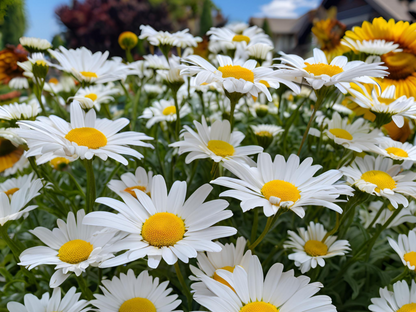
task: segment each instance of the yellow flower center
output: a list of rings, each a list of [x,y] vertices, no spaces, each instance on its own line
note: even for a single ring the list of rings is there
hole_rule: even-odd
[[[43,66],[47,66],[47,65],[46,61],[42,60],[38,60],[34,63],[37,65]]]
[[[304,63],[307,65],[303,69],[307,71],[309,73],[315,75],[313,76],[327,75],[332,77],[333,76],[339,74],[343,72],[343,70],[341,67],[334,65],[330,65],[322,63],[318,63],[314,64]]]
[[[90,78],[96,78],[98,77],[96,73],[92,72],[84,71],[82,71],[79,73],[85,77]]]
[[[375,189],[376,192],[380,192],[380,190],[388,189],[392,190],[392,189],[396,188],[396,183],[390,175],[385,172],[377,170],[366,171],[363,175],[362,173],[361,179],[367,182],[377,185]]]
[[[310,240],[305,243],[304,248],[305,252],[311,256],[313,256],[313,257],[326,255],[328,252],[328,246],[320,241],[314,240]]]
[[[149,300],[145,298],[135,297],[137,298],[133,298],[126,301],[120,306],[119,311],[120,312],[155,312],[157,311],[155,305]]]
[[[235,35],[232,40],[232,41],[236,42],[240,42],[244,41],[248,44],[250,42],[250,38],[248,36],[240,35]]]
[[[403,257],[405,261],[410,263],[411,264],[409,265],[416,266],[416,252],[412,251],[407,253]]]
[[[100,131],[94,128],[86,127],[82,127],[80,128],[76,128],[71,130],[66,134],[65,138],[70,141],[75,143],[79,146],[85,146],[91,149],[97,149],[103,147],[107,145],[107,139],[105,135]]]
[[[76,239],[67,242],[61,246],[58,252],[58,256],[61,261],[72,264],[76,264],[88,259],[90,255],[93,250],[93,245],[86,241],[80,239]]]
[[[207,145],[208,149],[214,153],[215,155],[223,157],[233,156],[235,152],[235,151],[234,147],[230,144],[224,141],[220,140],[210,140]]]
[[[172,246],[174,245],[183,238],[186,231],[184,221],[179,217],[172,213],[165,212],[161,212],[153,215],[146,220],[143,225],[141,234],[144,240],[148,242],[151,245],[157,247]]]
[[[56,85],[59,83],[58,79],[53,77],[54,78],[50,78],[48,82]]]
[[[271,137],[274,135],[271,132],[267,131],[259,131],[255,133],[257,136],[266,137]]]
[[[385,149],[387,153],[400,157],[406,158],[408,157],[408,153],[404,150],[400,148],[394,147],[390,147]]]
[[[93,93],[91,93],[86,95],[85,96],[85,97],[91,99],[93,101],[94,101],[98,98],[97,94]]]
[[[4,192],[7,196],[13,195],[13,194],[19,190],[19,188],[14,188],[10,189]]]
[[[389,105],[397,99],[392,98],[394,99],[384,98],[378,98],[378,99],[380,103],[385,105]]]
[[[234,291],[235,291],[233,287],[225,280],[221,277],[215,272],[212,278],[217,281],[229,287],[230,288]],[[234,269],[235,269],[234,267],[226,266],[220,269],[225,270],[226,270],[232,273],[233,273]]]
[[[67,166],[70,162],[70,160],[64,157],[56,157],[50,161],[51,166],[56,170],[61,170]]]
[[[270,197],[275,197],[280,198],[281,202],[290,201],[295,202],[301,198],[300,192],[296,186],[289,182],[281,180],[273,180],[264,184],[261,190],[264,197],[269,200]]]
[[[253,71],[238,65],[226,65],[218,68],[218,70],[222,73],[222,77],[225,78],[229,78],[242,79],[246,81],[254,82],[254,75]]]
[[[176,114],[176,107],[173,105],[169,106],[168,106],[163,109],[162,114],[166,116],[174,114]]]
[[[329,132],[335,136],[335,137],[347,140],[352,140],[353,138],[353,136],[346,130],[339,128],[334,128],[329,130]]]
[[[396,311],[399,312],[416,312],[416,303],[408,303],[410,304],[406,304],[402,306],[399,310]]]
[[[273,305],[269,303],[263,302],[251,302],[244,306],[240,309],[240,312],[279,312],[279,309]]]
[[[268,89],[270,86],[270,84],[265,80],[258,80],[260,81],[258,82],[264,84]]]
[[[129,187],[124,190],[124,192],[126,192],[137,198],[135,193],[134,190],[136,189],[141,191],[144,192],[146,191],[146,187],[145,186],[141,186],[137,185],[138,186]]]
[[[2,172],[9,168],[13,167],[13,165],[19,161],[21,157],[24,152],[24,148],[14,146],[12,142],[8,140],[1,138],[0,139],[0,172]]]

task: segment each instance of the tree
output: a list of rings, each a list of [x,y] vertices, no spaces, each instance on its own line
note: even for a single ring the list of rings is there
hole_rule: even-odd
[[[26,22],[24,8],[24,0],[0,0],[0,31],[1,37],[0,50],[4,48],[6,44],[10,44],[17,45],[19,42],[19,38],[23,36],[26,29]]]
[[[200,32],[199,30],[200,35],[205,35],[208,30],[213,26],[212,15],[212,4],[210,0],[204,0],[201,16],[200,23]]]

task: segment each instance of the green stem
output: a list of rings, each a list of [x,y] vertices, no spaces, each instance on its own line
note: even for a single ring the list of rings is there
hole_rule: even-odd
[[[7,224],[8,222],[2,226],[0,226],[0,232],[1,236],[8,246],[12,252],[17,262],[19,262],[19,257],[22,251],[17,245],[10,237],[8,234],[7,230],[9,225]]]
[[[405,266],[403,272],[394,278],[390,283],[391,284],[393,284],[397,282],[398,281],[402,280],[409,274],[409,270],[407,266]]]
[[[188,303],[188,309],[191,310],[192,304],[192,295],[189,289],[181,272],[179,264],[179,259],[174,265],[177,277],[182,287],[182,293],[186,296]]]
[[[340,223],[340,214],[336,212],[336,224],[332,230],[326,233],[326,234],[322,240],[320,241],[324,243],[328,237],[334,234],[338,230]]]
[[[86,213],[92,212],[96,197],[96,193],[95,178],[92,164],[93,160],[89,160],[85,159],[83,163],[85,167],[87,175],[87,183],[86,198],[87,196],[86,205]]]
[[[258,208],[255,208],[254,211],[253,220],[252,224],[253,224],[252,228],[250,241],[255,241],[255,238],[257,234],[258,226],[258,217],[259,213],[258,212]]]
[[[297,155],[299,156],[301,152],[303,146],[305,142],[309,132],[309,130],[312,124],[315,117],[316,113],[319,109],[319,108],[323,101],[326,93],[323,87],[320,91],[322,92],[317,92],[317,100],[312,114],[308,123],[301,142]]]
[[[41,95],[42,95],[43,88],[44,84],[44,81],[42,82],[35,77],[34,76],[35,80],[35,84],[34,91],[35,95],[38,100],[39,103],[41,107],[42,113],[46,116],[48,116],[44,105],[42,101]]]
[[[173,95],[176,111],[176,126],[175,131],[176,139],[179,140],[179,135],[181,123],[180,122],[180,109],[177,98],[177,91],[173,90]]]
[[[371,239],[369,243],[369,244],[364,245],[365,249],[367,249],[366,260],[367,262],[369,258],[373,247],[377,239],[380,235],[391,223],[395,218],[401,211],[404,207],[402,204],[399,208],[397,208],[385,223],[379,229]]]
[[[381,206],[377,213],[368,227],[368,229],[371,229],[377,220],[380,216],[383,211],[387,206],[386,204],[383,204],[382,208]]]
[[[81,291],[87,300],[91,300],[94,299],[92,291],[89,289],[85,280],[81,274],[80,276],[76,276],[77,281],[79,286],[81,290]]]
[[[262,233],[261,234],[254,243],[251,244],[248,248],[252,251],[261,243],[264,238],[268,233],[272,226],[279,217],[279,216],[285,212],[285,208],[284,210],[281,206],[280,208],[274,216],[268,218],[266,224],[266,225]]]
[[[131,49],[127,49],[125,50],[126,52],[126,60],[130,63],[132,63],[134,61],[133,57],[131,53]]]
[[[103,185],[104,185],[104,186],[98,197],[102,197],[107,185],[116,173],[117,173],[121,166],[121,163],[118,163],[116,166],[107,178]]]
[[[142,83],[141,83],[135,95],[132,105],[132,117],[131,126],[131,130],[134,131],[137,120],[137,114],[139,103],[140,98],[141,94]]]
[[[109,120],[112,120],[112,116],[109,108],[109,104],[104,104],[101,106],[102,110],[102,111]]]

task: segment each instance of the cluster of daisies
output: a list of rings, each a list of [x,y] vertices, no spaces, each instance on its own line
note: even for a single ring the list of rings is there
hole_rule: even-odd
[[[77,49],[53,48],[48,41],[35,38],[21,38],[20,43],[30,53],[27,61],[17,63],[23,74],[10,80],[9,86],[25,94],[16,102],[0,106],[0,171],[5,178],[0,185],[0,233],[11,252],[28,279],[48,279],[47,288],[39,283],[35,292],[7,299],[7,309],[12,312],[32,311],[65,312],[99,311],[110,312],[160,312],[204,310],[216,312],[325,312],[338,311],[333,297],[328,296],[342,281],[342,275],[366,252],[368,261],[377,240],[388,240],[392,256],[403,273],[392,279],[392,288],[380,288],[380,298],[365,298],[373,312],[416,312],[416,286],[406,282],[416,269],[416,233],[408,224],[416,223],[416,173],[412,168],[416,160],[416,147],[408,141],[416,114],[416,102],[402,80],[416,74],[394,62],[402,53],[413,54],[409,39],[416,38],[416,26],[376,19],[347,33],[342,44],[360,60],[351,60],[345,55],[330,56],[316,47],[308,58],[275,50],[271,39],[260,27],[243,24],[232,24],[221,28],[213,27],[208,31],[209,43],[190,34],[188,29],[171,34],[142,24],[140,36],[128,31],[120,35],[119,44],[126,52],[126,60],[82,47]],[[134,62],[131,54],[139,39],[144,40],[151,53]],[[358,224],[361,246],[352,245],[352,224]],[[398,40],[396,35],[405,28],[408,38]],[[17,234],[21,228],[29,228],[22,241]],[[320,278],[332,281],[327,292]],[[384,32],[386,38],[370,37]]]

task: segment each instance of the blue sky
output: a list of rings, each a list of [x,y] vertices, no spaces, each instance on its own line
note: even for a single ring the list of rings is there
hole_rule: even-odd
[[[216,5],[222,9],[224,15],[229,18],[229,22],[236,21],[248,22],[249,18],[253,16],[259,17],[294,18],[317,6],[319,0],[213,0]],[[60,26],[55,16],[54,11],[59,5],[68,4],[73,0],[26,0],[26,10],[28,14],[28,20],[29,26],[26,35],[51,40],[54,34],[60,31]]]

